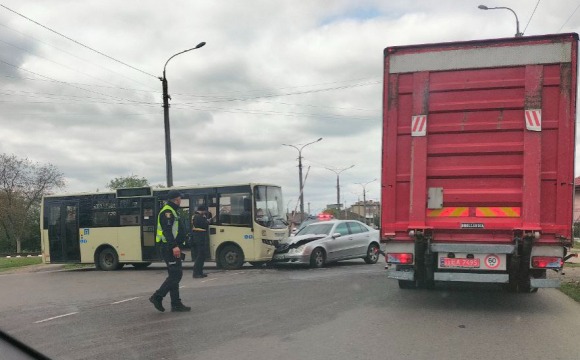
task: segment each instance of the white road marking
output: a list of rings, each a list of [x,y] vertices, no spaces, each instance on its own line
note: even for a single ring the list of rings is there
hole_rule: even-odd
[[[117,304],[133,300],[140,298],[138,297],[134,297],[132,298],[126,299],[119,301],[111,303],[111,305],[113,304]]]
[[[237,273],[233,273],[232,275],[241,274],[245,273],[243,272],[235,272]]]
[[[212,281],[217,279],[215,278],[211,278],[213,279],[209,279],[201,281],[203,283],[208,281]]]
[[[182,289],[180,288],[185,288],[185,286],[181,286],[178,288]]]
[[[65,314],[49,318],[42,320],[41,320],[34,322],[36,324],[52,320],[59,318],[60,318],[72,315],[78,314],[78,312],[73,312],[71,313]]]

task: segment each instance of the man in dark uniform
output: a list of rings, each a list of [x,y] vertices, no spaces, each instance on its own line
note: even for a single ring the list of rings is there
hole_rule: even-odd
[[[161,253],[161,256],[167,265],[168,276],[162,285],[149,299],[152,302],[156,309],[162,312],[166,310],[162,305],[163,298],[169,293],[171,298],[171,312],[186,312],[191,310],[191,308],[183,305],[179,296],[179,283],[183,275],[181,250],[179,244],[183,243],[185,234],[184,227],[177,212],[181,203],[182,194],[176,190],[172,190],[168,192],[168,199],[165,206],[161,210],[158,216],[157,231],[156,241]]]
[[[199,205],[196,211],[192,218],[192,259],[195,255],[195,261],[193,269],[193,278],[203,278],[208,276],[203,273],[204,260],[205,262],[207,247],[207,236],[209,225],[206,215],[207,208],[203,205]]]

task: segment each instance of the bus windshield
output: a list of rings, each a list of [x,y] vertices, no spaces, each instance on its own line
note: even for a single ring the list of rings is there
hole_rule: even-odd
[[[286,228],[287,224],[285,222],[283,215],[283,202],[281,188],[272,186],[255,186],[255,206],[256,210],[255,215],[255,220],[258,224],[269,228],[278,229]]]

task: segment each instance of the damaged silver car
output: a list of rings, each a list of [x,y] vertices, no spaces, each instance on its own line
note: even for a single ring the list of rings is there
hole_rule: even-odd
[[[330,262],[360,258],[364,259],[367,264],[374,264],[378,261],[379,249],[379,232],[358,221],[340,220],[333,220],[310,224],[301,229],[296,235],[285,240],[275,251],[272,261],[308,265],[319,268]]]

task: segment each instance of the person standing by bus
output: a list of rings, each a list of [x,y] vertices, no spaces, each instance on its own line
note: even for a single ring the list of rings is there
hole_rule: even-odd
[[[181,205],[182,194],[176,190],[170,190],[167,196],[168,199],[165,205],[161,210],[158,216],[156,241],[160,247],[161,255],[167,266],[168,276],[161,286],[149,299],[156,309],[162,312],[165,310],[162,304],[163,299],[169,292],[171,300],[171,312],[186,312],[191,310],[191,307],[185,306],[181,301],[179,294],[179,283],[183,275],[182,264],[182,256],[179,244],[183,243],[185,233],[183,225],[180,221],[177,211]]]
[[[206,256],[207,246],[207,235],[209,224],[206,215],[207,208],[203,205],[199,205],[196,211],[192,218],[192,259],[195,254],[195,261],[193,269],[193,278],[203,278],[208,276],[202,272]]]

